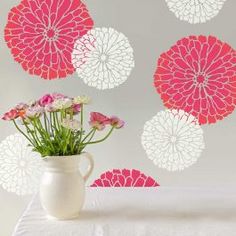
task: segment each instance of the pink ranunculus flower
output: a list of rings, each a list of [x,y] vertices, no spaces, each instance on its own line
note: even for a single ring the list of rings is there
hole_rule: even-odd
[[[75,41],[86,33],[93,27],[93,20],[92,20],[85,4],[80,0],[21,0],[17,6],[12,8],[8,15],[8,20],[5,29],[5,40],[14,58],[22,67],[26,71],[30,74],[36,75],[42,78],[47,79],[65,78],[69,75],[74,73],[74,68],[71,61],[71,56]]]
[[[44,107],[49,104],[52,104],[54,100],[53,96],[49,94],[47,94],[45,95],[38,100],[40,101],[38,101],[40,106]]]
[[[30,107],[26,110],[25,117],[28,118],[37,118],[41,116],[45,111],[45,109],[39,105],[35,105],[37,106]]]
[[[113,116],[111,117],[110,117],[109,121],[111,126],[112,126],[118,129],[123,127],[125,124],[125,122],[117,117],[118,116]]]
[[[2,118],[4,120],[11,121],[9,120],[13,120],[17,118],[18,118],[19,114],[17,110],[15,109],[11,109],[10,111],[5,113]]]
[[[90,115],[90,120],[89,122],[90,126],[98,130],[103,130],[105,128],[106,124],[109,124],[109,118],[106,116],[98,112],[91,112]]]
[[[55,112],[56,110],[53,105],[52,103],[50,104],[45,105],[44,109],[45,109],[46,112]]]
[[[138,170],[132,169],[133,170],[125,169],[113,169],[102,174],[99,179],[95,180],[91,186],[92,187],[158,187],[159,185],[152,177],[148,176],[147,176]]]
[[[69,97],[63,94],[54,92],[54,93],[51,94],[51,96],[52,96],[54,100],[59,99],[67,98]]]
[[[22,103],[18,103],[15,107],[16,110],[19,111],[27,109],[29,106],[28,104],[24,103],[20,102]]]
[[[26,109],[30,106],[28,104],[24,103],[19,103],[15,106],[14,110],[15,108],[18,112],[18,116],[22,118],[23,119],[25,119],[25,115]]]
[[[79,104],[73,104],[72,106],[72,110],[74,114],[78,114],[81,110],[81,105]]]

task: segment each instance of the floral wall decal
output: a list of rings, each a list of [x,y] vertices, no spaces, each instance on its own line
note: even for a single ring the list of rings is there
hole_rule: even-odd
[[[5,28],[5,40],[14,58],[29,74],[36,75],[45,79],[50,79],[63,78],[74,72],[74,68],[71,62],[71,55],[75,41],[93,27],[93,21],[90,16],[86,7],[80,0],[22,0],[17,7],[12,8],[8,16],[8,21]]]
[[[200,124],[213,123],[223,119],[234,111],[236,103],[236,51],[227,44],[212,36],[189,36],[180,40],[166,52],[159,57],[157,64],[157,68],[154,77],[154,84],[158,93],[160,94],[165,106],[171,109],[181,109],[191,114],[197,118]]]
[[[95,87],[98,89],[110,89],[118,86],[126,81],[132,70],[134,66],[133,50],[131,46],[127,37],[123,34],[119,32],[112,28],[96,28],[91,30],[86,34],[82,37],[77,40],[74,46],[74,50],[72,56],[72,60],[74,67],[75,67],[79,77],[83,79],[84,82],[90,86]]]
[[[182,110],[167,110],[158,112],[152,119],[146,122],[144,126],[144,130],[141,138],[143,147],[144,148],[149,159],[151,159],[156,166],[157,164],[160,168],[164,168],[170,171],[179,171],[184,169],[190,166],[196,162],[200,156],[204,148],[205,148],[203,135],[203,131],[195,117],[187,113]]]
[[[177,18],[181,20],[186,21],[192,24],[200,23],[204,23],[209,20],[216,16],[218,14],[226,0],[166,0],[168,6],[171,12],[173,12]]]
[[[9,136],[0,143],[0,183],[3,188],[7,191],[16,193],[17,195],[21,195],[32,194],[38,191],[39,182],[43,168],[41,164],[41,160],[40,155],[32,151],[32,148],[28,146],[29,142],[21,134],[17,133]]]
[[[132,169],[133,170],[125,169],[113,169],[102,174],[99,179],[95,180],[91,186],[92,187],[158,187],[159,185],[152,177],[148,176],[147,176],[138,170]]]

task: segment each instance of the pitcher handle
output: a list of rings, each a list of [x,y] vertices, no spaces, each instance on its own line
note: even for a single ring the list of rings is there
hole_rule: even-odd
[[[88,153],[84,153],[82,156],[86,157],[89,162],[89,165],[85,175],[83,177],[85,183],[91,174],[94,168],[94,162],[92,157],[93,156]]]

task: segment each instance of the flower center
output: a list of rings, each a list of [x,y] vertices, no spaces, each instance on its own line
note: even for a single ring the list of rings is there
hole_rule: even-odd
[[[55,31],[53,29],[49,29],[47,32],[47,37],[49,38],[53,38],[55,34]]]
[[[103,63],[104,62],[107,60],[107,55],[103,54],[101,54],[100,59]]]
[[[177,141],[177,137],[173,135],[170,137],[170,142],[173,143],[175,143]]]
[[[26,164],[25,161],[21,160],[20,162],[19,160],[19,166],[22,168],[24,168]]]
[[[194,78],[194,83],[197,85],[201,86],[205,86],[206,85],[208,81],[208,77],[204,74],[202,73],[197,74]]]
[[[197,82],[199,83],[203,83],[205,79],[203,75],[198,75],[197,78]]]
[[[53,41],[57,40],[58,36],[58,31],[56,29],[52,28],[48,28],[46,29],[45,29],[43,34],[44,38],[48,41]]]

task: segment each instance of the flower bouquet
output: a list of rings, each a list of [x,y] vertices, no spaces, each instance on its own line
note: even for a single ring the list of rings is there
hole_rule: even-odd
[[[40,153],[43,158],[45,169],[41,180],[40,191],[41,204],[48,214],[58,219],[68,219],[77,217],[84,202],[85,186],[85,182],[90,175],[94,166],[92,156],[84,151],[87,145],[96,144],[105,141],[115,129],[123,128],[125,122],[115,116],[108,117],[98,112],[91,112],[89,123],[90,128],[87,132],[85,129],[84,114],[85,106],[90,103],[90,98],[86,96],[79,96],[73,98],[57,93],[43,95],[39,100],[29,103],[20,103],[3,115],[2,120],[12,121],[18,131],[28,140],[34,151]],[[90,164],[86,174],[82,176],[78,168],[81,157],[87,158]],[[95,139],[96,132],[104,130],[109,127],[105,135],[101,138]]]
[[[109,117],[97,112],[90,112],[90,119],[89,123],[91,128],[87,133],[84,129],[84,106],[90,103],[90,98],[86,96],[80,96],[71,98],[59,93],[54,93],[52,94],[47,94],[38,100],[30,103],[20,103],[12,109],[4,114],[2,118],[3,120],[12,121],[19,132],[26,137],[29,142],[33,147],[33,150],[40,153],[42,157],[51,156],[68,156],[81,154],[87,145],[99,143],[105,140],[110,136],[114,129],[118,129],[124,126],[124,122],[115,116]],[[95,135],[96,131],[102,131],[108,125],[111,127],[104,137],[98,140],[93,140]],[[79,119],[74,118],[79,115]],[[25,129],[23,131],[22,124]]]

